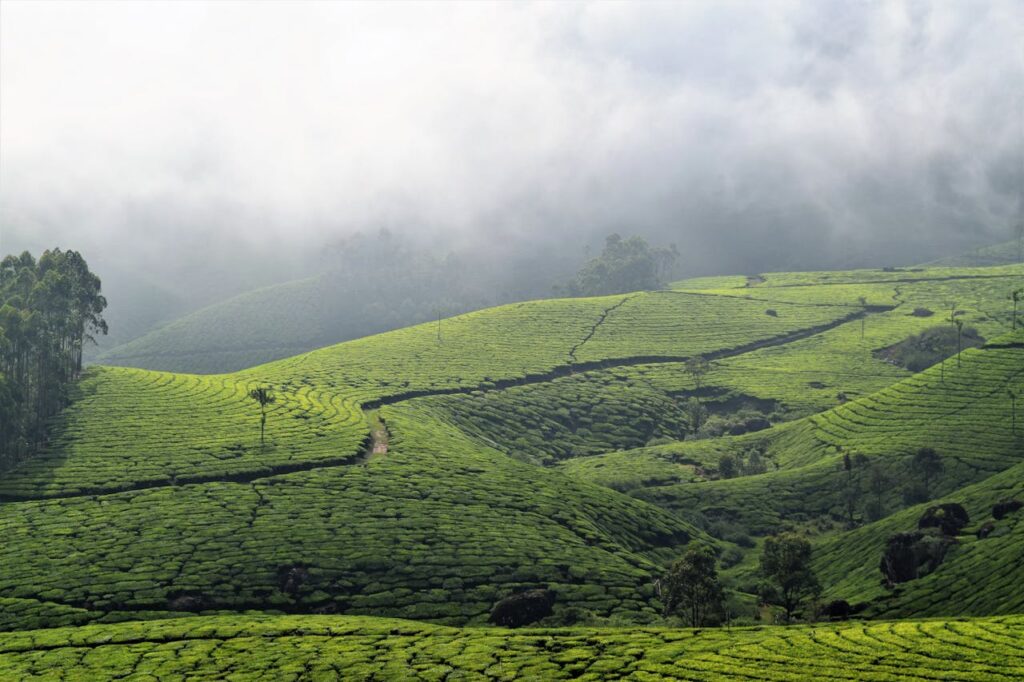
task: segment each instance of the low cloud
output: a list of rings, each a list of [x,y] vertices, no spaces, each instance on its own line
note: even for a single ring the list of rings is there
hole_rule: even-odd
[[[245,269],[227,258],[233,251],[281,259],[281,276],[300,268],[307,254],[344,234],[386,227],[440,248],[580,251],[609,231],[636,232],[680,246],[690,272],[727,272],[922,260],[979,243],[1009,238],[1020,211],[1024,153],[1024,54],[1019,46],[1024,13],[1017,2],[903,3],[443,3],[24,2],[5,0],[0,29],[0,249],[59,244],[98,251],[100,260],[134,258],[138,267],[179,273],[210,266],[209,255],[225,256],[219,267]]]

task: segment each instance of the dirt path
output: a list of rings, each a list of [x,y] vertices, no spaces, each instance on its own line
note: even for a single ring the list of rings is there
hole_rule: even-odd
[[[388,451],[388,435],[386,430],[382,427],[381,429],[372,431],[372,448],[371,453],[374,455],[385,455]]]
[[[389,442],[389,434],[386,425],[377,412],[374,411],[367,414],[367,419],[370,426],[370,442],[367,447],[365,461],[369,461],[387,455]]]

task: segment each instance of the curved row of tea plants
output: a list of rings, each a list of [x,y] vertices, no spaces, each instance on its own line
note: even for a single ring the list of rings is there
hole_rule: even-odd
[[[0,677],[7,679],[190,679],[291,680],[366,679],[447,680],[577,679],[582,680],[722,680],[751,679],[781,681],[805,679],[854,680],[983,680],[987,682],[1010,682],[1024,677],[1024,653],[1018,645],[1024,636],[1024,619],[1019,617],[972,620],[693,630],[647,629],[614,630],[600,629],[459,629],[378,618],[311,616],[213,617],[0,634]]]
[[[651,505],[520,462],[474,443],[459,431],[412,405],[381,409],[391,433],[388,453],[361,466],[341,466],[238,483],[213,483],[158,488],[100,496],[0,504],[0,536],[4,537],[5,561],[0,564],[0,597],[39,605],[24,616],[39,624],[56,604],[90,612],[94,617],[246,609],[390,615],[455,623],[482,622],[495,602],[520,588],[546,586],[559,593],[556,618],[572,612],[641,621],[655,617],[659,608],[651,582],[660,565],[700,532]],[[54,613],[55,623],[80,620],[81,612]]]
[[[259,476],[310,466],[354,462],[358,457],[368,431],[359,408],[312,386],[300,385],[275,390],[276,402],[268,407],[268,426],[265,445],[260,444],[259,407],[246,394],[257,382],[241,382],[230,376],[209,377],[120,368],[92,368],[76,387],[77,397],[55,428],[55,439],[44,452],[3,473],[0,483],[0,499],[19,499],[108,492],[124,489]]]

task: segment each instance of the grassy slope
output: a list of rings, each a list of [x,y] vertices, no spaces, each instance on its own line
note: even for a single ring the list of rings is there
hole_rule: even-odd
[[[652,404],[651,421],[672,418],[665,397],[693,387],[678,361],[608,368],[562,377],[585,362],[628,363],[637,358],[681,357],[729,350],[842,320],[862,293],[870,304],[899,303],[897,310],[871,314],[862,340],[860,322],[849,322],[802,340],[722,359],[709,381],[721,387],[814,410],[834,404],[835,383],[817,394],[805,387],[810,376],[835,377],[854,396],[907,375],[872,358],[871,351],[936,321],[908,316],[908,307],[926,303],[937,308],[948,295],[968,303],[969,320],[989,335],[1006,325],[995,295],[1024,272],[1019,268],[915,273],[918,282],[872,280],[910,279],[908,273],[833,273],[817,276],[838,283],[813,287],[814,275],[771,275],[752,288],[731,277],[692,284],[701,294],[661,293],[510,305],[445,320],[439,344],[435,325],[427,324],[323,349],[230,375],[202,377],[99,367],[66,417],[49,457],[4,476],[2,494],[35,497],[81,495],[52,501],[27,501],[0,505],[0,525],[12,560],[0,565],[0,600],[21,616],[9,625],[78,623],[92,618],[175,610],[261,608],[398,615],[457,623],[480,622],[493,600],[522,585],[547,584],[559,589],[561,609],[577,607],[599,615],[645,619],[654,614],[649,575],[697,530],[650,504],[511,459],[488,443],[487,420],[457,419],[471,401],[498,401],[493,413],[512,413],[542,394],[556,403],[608,407],[606,415],[630,414],[624,398]],[[925,442],[962,440],[939,490],[951,490],[1009,465],[996,385],[1023,364],[1016,348],[966,352],[962,374],[949,367],[941,399],[923,399],[934,386],[934,371],[814,419],[785,425],[768,433],[596,458],[632,476],[645,467],[699,479],[698,465],[715,461],[719,453],[768,437],[781,470],[761,477],[653,488],[640,495],[686,516],[699,506],[736,509],[754,530],[835,510],[829,491],[837,479],[838,444],[899,464],[922,440],[920,429],[906,430],[908,414],[927,427],[935,416],[954,416]],[[466,395],[421,398],[380,410],[393,432],[392,450],[385,457],[357,466],[368,429],[360,407],[434,391],[465,391]],[[272,382],[282,396],[270,418],[268,448],[255,447],[257,411],[243,396],[247,386]],[[523,447],[507,441],[518,425],[535,436],[543,410],[512,417],[494,442],[509,455],[544,454],[544,437]],[[611,431],[595,427],[581,444],[562,437],[570,455],[619,445],[613,432],[636,438],[645,435],[626,420]],[[312,470],[267,478],[279,467],[295,464]],[[299,567],[306,577],[286,589],[282,576]],[[981,432],[986,445],[970,449],[967,435]],[[973,358],[1003,358],[990,372]],[[223,480],[195,485],[165,485],[209,477]],[[606,468],[593,482],[616,483]],[[894,410],[906,412],[890,425],[883,419]],[[536,385],[492,389],[526,379]],[[831,362],[808,364],[822,354],[833,353]],[[96,496],[143,485],[152,489]]]
[[[0,568],[0,596],[84,608],[101,617],[106,612],[260,608],[396,615],[453,622],[480,622],[495,601],[521,585],[547,585],[559,592],[559,608],[579,607],[600,616],[621,614],[640,619],[653,616],[649,583],[655,560],[688,541],[697,532],[650,505],[528,465],[474,445],[455,430],[412,409],[398,406],[383,411],[393,435],[389,453],[363,466],[344,466],[257,480],[250,484],[212,483],[52,501],[11,503],[0,506],[0,521],[7,559]],[[294,589],[286,588],[284,575],[299,565],[306,574]]]
[[[458,629],[381,618],[284,616],[278,617],[217,617],[0,634],[0,676],[9,679],[115,678],[165,679],[175,677],[285,680],[320,679],[510,680],[515,679],[635,679],[725,680],[745,678],[763,680],[833,679],[840,680],[962,680],[1011,681],[1024,677],[1024,659],[1019,644],[1024,635],[1024,619],[1019,617],[971,620],[700,630],[634,629],[628,631],[593,629],[550,630]]]
[[[984,266],[1008,264],[1021,262],[1021,245],[1016,239],[1003,243],[975,249],[956,256],[938,260],[927,265],[934,266]]]
[[[126,343],[108,349],[97,356],[96,362],[109,365],[121,365],[168,371],[219,372],[235,370],[303,352],[332,340],[324,326],[326,297],[330,294],[325,277],[314,277],[251,291],[193,312]]]
[[[832,587],[833,593],[853,603],[872,601],[865,615],[890,618],[927,616],[955,611],[960,615],[1024,613],[1024,591],[1018,589],[1024,579],[1024,563],[1020,560],[1024,546],[1024,510],[995,521],[991,515],[993,504],[1004,499],[1024,499],[1024,462],[975,484],[943,495],[938,501],[961,503],[973,519],[937,570],[922,578],[902,584],[890,592],[882,586],[877,561],[865,561],[865,557],[880,559],[887,538],[896,533],[914,530],[928,504],[917,505],[872,524],[838,535],[821,543],[816,562],[819,573]],[[977,528],[990,521],[996,524],[992,534],[979,540],[974,534]]]
[[[1013,465],[1020,452],[1022,427],[1015,437],[1010,428],[1010,404],[1005,390],[1024,384],[1024,347],[1005,344],[1018,336],[1004,335],[985,348],[964,351],[961,368],[951,359],[944,372],[937,366],[878,392],[817,415],[744,436],[681,443],[608,454],[567,462],[560,467],[575,477],[627,490],[644,487],[636,473],[656,478],[653,488],[636,494],[679,509],[735,508],[737,514],[764,518],[764,508],[750,507],[755,500],[776,509],[775,516],[796,506],[804,512],[826,512],[836,500],[823,491],[838,490],[841,483],[840,452],[858,453],[891,466],[893,479],[901,479],[906,460],[920,447],[935,446],[944,457],[946,471],[937,484],[939,492],[951,491]],[[769,458],[781,468],[760,476],[692,483],[694,463],[711,469],[722,454],[743,452],[756,444],[764,444]],[[814,500],[801,499],[815,488],[819,490]],[[784,491],[791,492],[798,502],[788,501]]]

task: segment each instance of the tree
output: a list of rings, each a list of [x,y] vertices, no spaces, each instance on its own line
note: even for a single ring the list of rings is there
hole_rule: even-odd
[[[938,452],[932,448],[928,447],[922,447],[916,452],[911,461],[911,472],[922,480],[925,494],[929,500],[931,496],[931,482],[933,477],[941,474],[944,469],[944,465]]]
[[[737,467],[735,459],[729,454],[724,454],[719,458],[718,469],[719,476],[723,479],[729,479],[735,477],[737,473]]]
[[[0,429],[0,464],[9,464],[30,453],[45,443],[51,418],[67,405],[69,398],[69,388],[82,371],[82,351],[85,343],[94,341],[94,334],[107,334],[107,325],[102,316],[107,300],[102,296],[100,279],[92,273],[80,253],[58,249],[43,251],[38,260],[26,251],[18,256],[7,256],[0,263],[0,371],[4,376],[3,417]]]
[[[842,468],[846,472],[844,488],[842,492],[842,497],[846,511],[848,526],[852,529],[855,525],[854,514],[862,493],[861,472],[867,463],[867,457],[858,453],[852,457],[844,452],[842,460]]]
[[[713,614],[719,613],[723,610],[724,592],[718,578],[715,555],[711,548],[706,546],[690,546],[682,557],[674,562],[669,571],[661,580],[662,598],[664,605],[664,615],[678,614],[684,617],[691,627],[703,627]]]
[[[963,320],[957,318],[954,322],[957,329],[957,367],[960,368],[961,366],[962,338],[963,326]]]
[[[865,334],[866,312],[861,313],[861,338],[863,341]],[[866,308],[867,300],[865,296],[861,296],[857,298],[861,306]]]
[[[575,296],[594,296],[657,289],[664,285],[664,279],[680,256],[674,244],[668,247],[651,247],[643,238],[636,236],[624,239],[618,234],[608,235],[601,255],[586,262],[577,273],[573,281],[564,287],[564,293]]]
[[[690,397],[684,404],[683,411],[686,416],[689,427],[692,433],[697,433],[706,421],[707,417],[707,410],[697,397]]]
[[[261,447],[264,447],[264,438],[266,418],[266,406],[276,402],[276,397],[270,388],[261,386],[249,391],[249,397],[259,404],[261,413],[260,426],[260,439]]]
[[[811,567],[812,548],[808,540],[791,533],[766,538],[760,562],[761,572],[766,581],[761,587],[761,597],[767,603],[774,604],[783,608],[787,624],[807,600],[816,598],[821,592],[820,585]]]
[[[1016,330],[1018,304],[1024,297],[1024,288],[1019,288],[1010,292],[1009,298],[1012,302],[1013,306],[1011,321],[1012,330]]]
[[[868,472],[867,487],[872,497],[865,506],[865,515],[869,521],[876,521],[882,518],[885,514],[885,508],[883,499],[884,495],[890,484],[888,477],[883,467],[879,463],[875,463],[870,468]]]
[[[948,302],[947,304],[950,309],[950,313],[949,320],[950,324],[955,324],[955,319],[957,314],[956,307],[956,301],[952,302]],[[945,356],[942,357],[940,368],[940,381],[944,383],[944,372]]]
[[[695,393],[699,393],[703,386],[703,379],[709,373],[712,368],[711,363],[702,356],[695,356],[686,361],[685,365],[685,369],[692,379],[695,386]]]
[[[1018,398],[1018,394],[1012,389],[1008,389],[1008,394],[1011,404],[1011,432],[1016,434],[1016,399]]]

